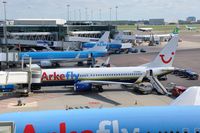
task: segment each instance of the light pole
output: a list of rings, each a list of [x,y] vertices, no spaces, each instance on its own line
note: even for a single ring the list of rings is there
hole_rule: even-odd
[[[118,6],[114,7],[116,8],[116,22],[118,19]]]
[[[74,21],[76,21],[76,10],[74,8]]]
[[[91,9],[91,19],[89,20],[93,21],[93,9]]]
[[[79,9],[79,21],[81,21],[81,9]]]
[[[101,20],[102,19],[101,10],[100,8],[99,10],[99,19]]]
[[[88,18],[88,13],[87,12],[88,8],[85,8],[85,18],[86,22]]]
[[[110,12],[110,22],[112,19],[112,8],[109,8]]]
[[[67,8],[67,21],[71,20],[70,19],[70,5],[68,3]]]
[[[7,34],[7,21],[6,10],[6,6],[7,2],[5,1],[3,1],[3,6],[4,4],[3,8],[4,6],[4,29],[3,27],[4,31],[3,29],[4,33],[4,39],[5,43],[6,55],[6,66],[8,69],[8,47]]]

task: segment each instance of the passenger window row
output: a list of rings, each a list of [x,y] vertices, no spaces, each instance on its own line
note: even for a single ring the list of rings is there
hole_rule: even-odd
[[[166,131],[160,131],[157,133],[189,133],[188,129],[184,129],[182,132],[178,131],[168,131],[170,132]],[[200,133],[200,129],[198,128],[197,127],[194,131],[194,133]],[[152,133],[149,131],[147,131],[147,133]]]
[[[120,74],[90,74],[90,77],[105,76],[127,76],[138,75],[142,75],[139,73],[122,73]],[[84,74],[86,75],[79,75],[79,77],[89,77],[89,74]]]

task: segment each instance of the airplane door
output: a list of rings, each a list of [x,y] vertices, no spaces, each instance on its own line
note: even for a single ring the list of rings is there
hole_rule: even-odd
[[[150,70],[150,76],[153,76],[153,70]]]
[[[152,76],[153,76],[153,70],[147,70],[146,74],[147,72],[147,77]]]
[[[0,133],[15,133],[15,127],[13,122],[0,122]]]

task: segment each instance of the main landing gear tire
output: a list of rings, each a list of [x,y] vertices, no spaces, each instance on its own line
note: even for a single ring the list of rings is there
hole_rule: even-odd
[[[98,86],[98,88],[97,86],[98,92],[103,92],[104,91],[102,86]]]

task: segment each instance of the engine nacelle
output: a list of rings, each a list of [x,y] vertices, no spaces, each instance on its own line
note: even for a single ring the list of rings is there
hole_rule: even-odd
[[[53,65],[51,61],[46,60],[44,61],[40,61],[40,66],[43,67],[51,67]]]
[[[79,92],[89,91],[92,90],[92,84],[90,83],[84,83],[78,82],[80,83],[76,83],[74,86],[74,91]]]

